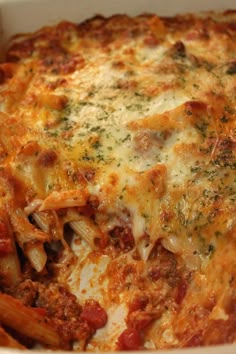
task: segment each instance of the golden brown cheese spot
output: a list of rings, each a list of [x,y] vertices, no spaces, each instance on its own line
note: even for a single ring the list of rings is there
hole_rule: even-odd
[[[154,34],[151,33],[149,34],[145,37],[143,42],[144,44],[145,45],[151,48],[153,48],[159,45],[160,41]]]
[[[58,54],[57,56],[53,55],[52,57],[48,56],[44,59],[43,60],[41,65],[42,71],[42,72],[46,72],[57,75],[59,74],[63,74],[65,75],[73,73],[76,69],[80,69],[84,67],[85,63],[85,62],[82,56],[78,53],[77,53],[72,56],[68,54]]]
[[[16,65],[15,65],[11,63],[2,63],[0,66],[0,82],[1,86],[3,84],[14,75],[16,69]]]
[[[22,158],[29,156],[37,155],[39,153],[40,149],[40,148],[39,144],[35,141],[30,141],[21,148],[21,151],[20,151],[18,156],[25,156]]]
[[[38,101],[40,105],[44,105],[49,108],[57,110],[62,110],[66,105],[68,100],[66,96],[64,95],[60,96],[51,94],[43,94],[38,97],[37,98]]]
[[[164,37],[166,33],[166,29],[164,24],[162,20],[157,16],[153,16],[149,19],[148,20],[148,24],[151,31],[156,37],[156,38],[160,38]]]
[[[28,279],[39,270],[36,277],[42,287],[53,279],[63,283],[68,283],[74,293],[86,304],[81,322],[73,298],[63,289],[61,296],[53,289],[48,290],[49,301],[41,294],[38,302],[57,315],[58,330],[69,334],[64,340],[69,348],[72,341],[79,339],[79,350],[98,351],[124,349],[161,349],[235,342],[234,294],[235,290],[235,128],[235,12],[224,13],[192,14],[161,18],[154,14],[135,16],[116,15],[109,18],[97,16],[80,24],[66,22],[13,38],[7,54],[7,62],[0,64],[0,202],[11,221],[16,244],[20,247],[23,277]],[[98,325],[100,317],[91,315],[92,309],[98,315],[102,309],[94,300],[87,302],[88,298],[99,299],[108,312],[108,326],[92,336],[94,329],[89,324]],[[37,251],[43,255],[47,267],[32,267]],[[60,325],[64,306],[69,317]],[[58,298],[59,306],[50,301]],[[133,338],[130,348],[129,335]]]
[[[53,167],[57,160],[57,155],[55,151],[53,150],[48,150],[41,152],[38,157],[38,163],[43,167]]]
[[[161,165],[157,165],[151,169],[146,172],[146,174],[145,178],[150,182],[151,186],[153,186],[154,189],[156,194],[156,197],[159,198],[165,193],[165,187],[166,171],[166,167],[167,166],[159,164]],[[148,184],[146,183],[145,183],[146,185]]]

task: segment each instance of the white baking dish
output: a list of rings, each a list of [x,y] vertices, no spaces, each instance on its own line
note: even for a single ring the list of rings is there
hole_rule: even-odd
[[[215,10],[232,9],[236,8],[236,0],[200,0],[196,1],[186,0],[123,0],[116,1],[102,0],[88,0],[84,1],[74,0],[0,0],[1,12],[1,19],[4,38],[8,38],[13,34],[19,32],[24,32],[33,31],[46,24],[54,24],[59,21],[65,19],[77,22],[81,21],[96,14],[102,14],[108,16],[117,13],[126,13],[132,15],[136,15],[142,12],[155,12],[161,15],[171,15],[183,12]]]
[[[131,15],[135,15],[144,12],[154,12],[160,15],[171,15],[186,12],[214,10],[236,9],[236,0],[216,0],[212,1],[202,0],[195,1],[187,0],[121,0],[117,1],[105,0],[65,0],[0,0],[1,32],[2,33],[1,40],[3,47],[7,41],[13,34],[18,33],[33,31],[44,25],[54,24],[62,20],[69,20],[79,22],[96,14],[102,14],[108,16],[115,13],[126,13]],[[232,354],[236,353],[236,344],[215,347],[188,349],[165,351],[158,351],[158,353],[191,354]],[[11,349],[0,348],[0,354],[19,353]],[[66,352],[59,351],[61,354]],[[33,352],[39,353],[37,350]]]

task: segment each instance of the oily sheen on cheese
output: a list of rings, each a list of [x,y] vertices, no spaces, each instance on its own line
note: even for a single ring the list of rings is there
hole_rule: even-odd
[[[5,60],[0,67],[0,221],[8,231],[0,233],[0,291],[22,300],[26,306],[43,308],[46,316],[52,316],[52,328],[63,337],[59,345],[47,341],[50,349],[74,349],[96,351],[179,348],[234,343],[236,339],[235,311],[236,273],[236,174],[236,12],[231,10],[219,13],[190,14],[159,18],[156,14],[146,14],[131,18],[125,15],[116,15],[109,18],[97,16],[80,24],[62,22],[55,26],[43,28],[34,33],[15,36],[9,45]],[[53,303],[61,286],[66,288],[62,293],[80,304],[82,310],[75,315],[75,305],[68,305],[71,316],[61,315],[66,312],[64,300],[59,300],[55,309]],[[46,300],[41,294],[48,283],[56,284]],[[9,259],[15,255],[15,267],[7,267]],[[98,322],[100,310],[105,321]],[[27,347],[24,341],[16,336],[19,342]],[[0,324],[6,325],[0,314]]]

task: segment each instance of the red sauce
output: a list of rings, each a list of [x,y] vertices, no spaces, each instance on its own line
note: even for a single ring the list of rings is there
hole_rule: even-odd
[[[117,347],[118,345],[118,350],[136,350],[141,349],[143,345],[143,341],[139,332],[139,331],[134,328],[129,328],[125,330],[124,330],[119,337],[118,340]]]
[[[85,303],[80,318],[85,321],[92,327],[96,329],[103,327],[106,324],[107,320],[107,315],[105,311],[100,305],[99,303],[93,300],[90,300]]]

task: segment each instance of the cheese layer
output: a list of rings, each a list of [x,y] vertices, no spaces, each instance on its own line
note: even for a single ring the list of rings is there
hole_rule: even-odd
[[[92,339],[88,346],[90,350],[102,350],[127,349],[121,334],[124,329],[141,331],[144,348],[153,349],[194,346],[233,342],[236,338],[235,284],[236,268],[236,174],[236,18],[233,10],[221,14],[182,15],[171,18],[160,18],[155,15],[144,15],[133,18],[122,15],[105,18],[98,16],[79,25],[63,22],[53,27],[46,27],[34,33],[15,37],[9,47],[5,62],[0,65],[0,177],[2,181],[1,208],[7,205],[11,220],[18,209],[33,217],[32,223],[47,234],[47,240],[29,238],[30,242],[54,243],[59,240],[65,247],[68,229],[76,233],[69,245],[78,258],[68,266],[69,272],[59,274],[57,279],[68,284],[81,301],[93,297],[102,303],[109,315],[108,325]],[[17,242],[24,251],[27,242],[18,237]],[[53,225],[51,213],[63,227]]]

